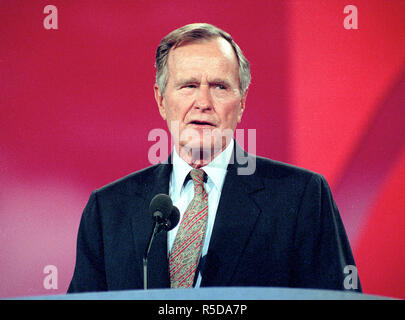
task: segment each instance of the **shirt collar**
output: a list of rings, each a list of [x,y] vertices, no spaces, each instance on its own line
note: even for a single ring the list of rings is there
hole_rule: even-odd
[[[213,183],[216,188],[220,191],[222,187],[225,177],[227,170],[228,165],[233,152],[234,146],[234,139],[232,138],[230,142],[226,148],[207,165],[200,168],[204,170],[208,177]],[[173,159],[172,186],[177,194],[181,192],[185,179],[189,173],[193,168],[180,157],[177,153],[176,149],[174,147],[173,154]]]

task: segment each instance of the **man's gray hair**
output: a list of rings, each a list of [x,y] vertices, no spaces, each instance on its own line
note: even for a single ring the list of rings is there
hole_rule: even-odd
[[[159,87],[163,96],[167,84],[168,76],[168,71],[167,64],[169,52],[170,50],[185,44],[205,40],[209,40],[220,36],[230,43],[237,57],[239,68],[239,82],[241,94],[244,95],[248,88],[251,80],[250,65],[248,61],[243,54],[242,51],[229,34],[213,25],[205,23],[195,23],[186,25],[175,30],[162,39],[157,49],[155,65],[156,69],[156,83]]]

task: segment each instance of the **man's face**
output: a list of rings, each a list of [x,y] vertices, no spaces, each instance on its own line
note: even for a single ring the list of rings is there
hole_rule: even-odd
[[[225,148],[237,125],[240,122],[245,105],[246,95],[242,96],[240,92],[238,62],[232,47],[225,39],[219,38],[186,44],[170,51],[168,59],[168,78],[163,97],[159,87],[155,85],[155,96],[162,118],[167,121],[168,127],[173,137],[177,150],[195,148],[209,149],[217,153]],[[228,137],[225,140],[221,135]]]

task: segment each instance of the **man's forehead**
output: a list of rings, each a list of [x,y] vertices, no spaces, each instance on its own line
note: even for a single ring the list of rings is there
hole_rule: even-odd
[[[225,73],[229,77],[238,78],[238,61],[231,45],[224,38],[214,38],[208,40],[188,43],[176,48],[171,52],[169,52],[168,66],[169,76],[173,80],[186,77],[191,77],[193,76],[199,78],[204,74],[209,73],[211,77],[224,79]]]
[[[177,46],[171,49],[169,53],[168,62],[176,57],[181,57],[185,56],[198,58],[200,56],[208,55],[210,54],[219,56],[226,58],[237,61],[236,55],[232,46],[228,41],[221,37],[214,37],[216,38],[204,39],[197,39],[194,41],[188,41]]]

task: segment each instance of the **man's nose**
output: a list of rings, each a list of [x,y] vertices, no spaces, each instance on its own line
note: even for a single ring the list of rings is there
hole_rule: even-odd
[[[209,85],[201,84],[203,85],[200,85],[197,91],[195,103],[195,107],[202,110],[211,109],[213,105],[212,97],[210,92]]]

